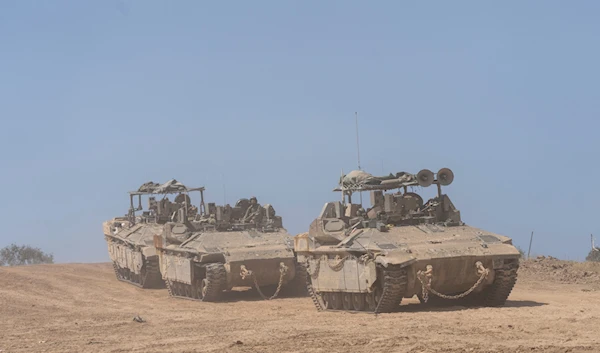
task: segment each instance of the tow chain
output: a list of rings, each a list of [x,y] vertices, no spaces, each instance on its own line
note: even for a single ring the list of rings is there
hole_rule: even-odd
[[[417,277],[422,285],[422,290],[423,302],[426,303],[429,297],[429,292],[430,292],[439,297],[445,299],[453,300],[462,298],[470,294],[473,290],[477,288],[489,274],[489,269],[485,268],[479,260],[476,264],[477,272],[480,276],[478,280],[471,288],[464,292],[460,294],[451,296],[442,294],[431,288],[431,284],[433,275],[433,268],[431,265],[427,265],[427,270],[423,271],[419,270],[417,273]]]
[[[318,278],[320,269],[320,260],[317,260],[316,263],[315,269],[312,271],[310,271],[310,263],[308,267],[308,272],[311,277],[311,278],[316,279]]]
[[[379,312],[379,309],[382,302],[386,295],[387,289],[388,288],[386,285],[383,289],[383,291],[380,297],[376,307],[374,311],[374,312],[376,316]],[[374,295],[373,296],[374,300],[376,299]]]
[[[289,268],[282,262],[280,262],[280,277],[277,288],[275,292],[271,297],[267,297],[261,290],[259,286],[255,275],[252,270],[248,270],[245,265],[241,265],[240,269],[240,273],[242,280],[249,276],[251,277],[259,295],[265,300],[270,300],[275,299],[278,295],[282,287],[284,278]]]

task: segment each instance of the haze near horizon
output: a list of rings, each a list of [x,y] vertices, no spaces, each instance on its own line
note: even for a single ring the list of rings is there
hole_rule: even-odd
[[[532,253],[582,261],[590,249],[589,234],[598,231],[594,221],[600,192],[591,186],[600,168],[594,161],[600,145],[597,136],[600,107],[598,89],[600,49],[594,45],[600,26],[597,19],[600,3],[588,1],[567,4],[557,1],[482,3],[461,1],[434,5],[386,1],[368,4],[355,1],[255,2],[234,4],[182,1],[171,3],[152,1],[40,2],[8,1],[0,2],[0,42],[1,48],[0,113],[4,127],[0,133],[1,184],[5,186],[0,247],[14,243],[34,245],[54,254],[57,262],[108,262],[101,222],[126,213],[129,201],[126,193],[147,181],[164,182],[172,177],[187,185],[207,187],[207,199],[219,203],[256,195],[261,204],[271,203],[292,235],[306,231],[325,202],[341,198],[333,191],[342,169],[347,172],[357,167],[354,112],[358,111],[362,168],[375,175],[451,167],[456,177],[446,190],[467,224],[512,237],[516,245],[526,250],[532,229],[535,233]]]

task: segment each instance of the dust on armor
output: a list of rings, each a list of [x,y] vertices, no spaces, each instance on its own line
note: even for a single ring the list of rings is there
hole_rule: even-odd
[[[154,245],[154,236],[162,234],[164,225],[174,220],[183,212],[193,218],[198,211],[197,207],[190,204],[189,193],[198,191],[201,196],[201,208],[204,203],[203,192],[205,188],[188,188],[174,179],[162,184],[148,182],[139,187],[136,191],[129,192],[130,200],[129,212],[123,217],[117,217],[103,223],[104,236],[107,242],[109,255],[113,265],[117,279],[144,288],[164,288],[165,284],[160,273],[158,255]],[[147,196],[148,206],[145,212],[142,206],[142,196]],[[177,194],[173,203],[169,199],[168,194]],[[134,199],[138,201],[134,206]],[[141,210],[142,214],[135,214]],[[161,200],[156,200],[158,195]]]
[[[223,293],[237,287],[254,287],[265,300],[273,299],[282,295],[307,295],[306,280],[306,270],[297,264],[293,247],[293,238],[283,226],[281,218],[270,204],[260,205],[255,197],[239,199],[233,207],[228,204],[223,206],[210,203],[201,206],[199,213],[192,218],[182,210],[176,219],[166,223],[162,234],[154,236],[154,244],[158,253],[161,272],[171,296],[179,298],[203,301],[217,301],[223,299]]]
[[[425,169],[416,174],[401,172],[378,178],[361,170],[342,175],[339,181],[339,187],[333,190],[342,193],[342,201],[326,203],[317,219],[312,222],[308,232],[296,236],[294,245],[298,260],[308,271],[307,290],[318,310],[368,311],[377,313],[397,311],[402,299],[417,296],[423,305],[441,305],[459,302],[467,306],[503,306],[516,282],[520,253],[510,238],[467,225],[461,219],[460,213],[446,194],[442,193],[442,187],[452,183],[455,175],[449,168],[441,168],[437,174]],[[437,195],[425,202],[421,196],[409,189],[416,186],[426,187],[437,186]],[[352,195],[358,192],[370,192],[371,207],[365,210],[361,204],[352,203]]]

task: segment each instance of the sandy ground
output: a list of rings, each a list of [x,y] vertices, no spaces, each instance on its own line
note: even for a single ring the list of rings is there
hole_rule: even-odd
[[[69,264],[0,268],[0,352],[310,352],[598,352],[600,321],[600,293],[596,282],[568,283],[553,281],[525,269],[505,307],[470,309],[455,307],[425,310],[415,299],[405,300],[399,313],[374,315],[365,313],[317,312],[309,298],[291,298],[262,301],[253,291],[232,293],[228,298],[229,302],[205,303],[169,298],[166,290],[143,290],[116,280],[109,264]],[[137,314],[147,321],[139,324],[132,320]],[[564,271],[552,266],[549,271]]]

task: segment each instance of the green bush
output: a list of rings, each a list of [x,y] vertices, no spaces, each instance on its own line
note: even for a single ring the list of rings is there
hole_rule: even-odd
[[[54,259],[52,254],[48,254],[37,248],[27,245],[18,246],[15,243],[0,249],[0,266],[14,266],[36,264],[44,264],[53,263]]]

